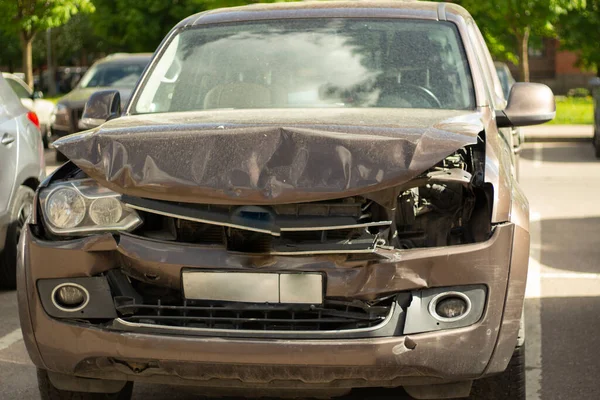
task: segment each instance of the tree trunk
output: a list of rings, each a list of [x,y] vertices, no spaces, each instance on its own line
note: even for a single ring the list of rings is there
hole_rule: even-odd
[[[32,65],[32,44],[34,36],[27,32],[23,31],[20,33],[20,37],[22,49],[22,68],[25,75],[25,81],[32,89],[34,85]]]
[[[517,35],[518,46],[520,63],[519,64],[520,80],[524,82],[530,82],[529,62],[529,58],[528,54],[530,31],[530,27],[526,27],[523,32]]]

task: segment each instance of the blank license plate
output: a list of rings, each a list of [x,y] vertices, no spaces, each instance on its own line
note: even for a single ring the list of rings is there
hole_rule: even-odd
[[[258,303],[270,303],[321,304],[323,300],[323,276],[319,273],[262,273],[240,272],[209,272],[183,271],[182,277],[185,299]]]

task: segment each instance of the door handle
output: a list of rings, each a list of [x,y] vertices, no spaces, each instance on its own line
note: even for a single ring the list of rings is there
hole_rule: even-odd
[[[1,138],[0,143],[4,145],[8,145],[14,142],[15,141],[15,137],[7,133],[4,133]]]

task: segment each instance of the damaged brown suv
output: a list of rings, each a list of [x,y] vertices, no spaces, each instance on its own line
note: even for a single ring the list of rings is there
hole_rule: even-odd
[[[515,177],[511,127],[543,123],[555,116],[553,93],[544,85],[516,83],[506,101],[483,38],[468,12],[456,5],[418,2],[306,2],[253,6],[212,11],[191,16],[175,27],[160,46],[122,115],[118,91],[97,92],[90,98],[81,120],[90,130],[58,140],[54,146],[71,160],[42,183],[36,197],[35,212],[20,239],[19,304],[24,340],[37,369],[43,398],[92,398],[92,393],[112,393],[114,398],[129,399],[134,381],[246,390],[279,396],[336,396],[357,388],[388,387],[418,398],[524,399],[523,334],[520,330],[529,251],[529,207]]]

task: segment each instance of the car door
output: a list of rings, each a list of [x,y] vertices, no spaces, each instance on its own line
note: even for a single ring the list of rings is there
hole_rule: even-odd
[[[18,147],[19,143],[19,125],[17,117],[25,111],[18,98],[12,91],[2,76],[0,76],[0,212],[6,210],[9,206],[11,195],[14,189],[16,175]]]

